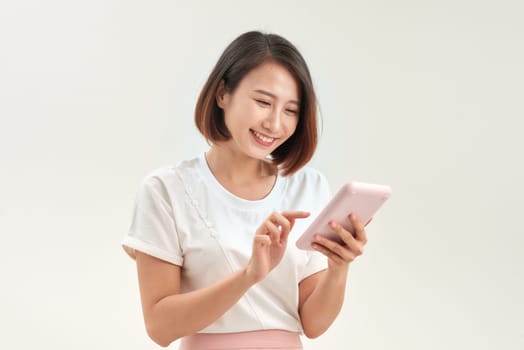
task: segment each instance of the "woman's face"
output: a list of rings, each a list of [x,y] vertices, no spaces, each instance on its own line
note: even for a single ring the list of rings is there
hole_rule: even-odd
[[[256,159],[263,159],[289,138],[294,132],[298,122],[300,101],[299,88],[294,78],[285,67],[273,62],[266,62],[252,70],[242,79],[233,93],[224,92],[217,95],[217,102],[224,112],[225,123],[231,135],[231,139],[224,143],[234,152],[239,152]]]

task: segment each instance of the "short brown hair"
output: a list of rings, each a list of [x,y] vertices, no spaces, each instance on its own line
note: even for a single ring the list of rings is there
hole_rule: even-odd
[[[299,119],[295,132],[290,138],[271,153],[272,161],[281,168],[285,177],[297,171],[311,159],[315,151],[318,139],[317,130],[317,107],[316,96],[308,67],[303,57],[294,45],[284,38],[275,34],[268,34],[257,31],[249,31],[236,38],[224,51],[209,76],[207,81],[201,91],[195,109],[195,122],[198,129],[208,142],[227,141],[231,136],[224,122],[223,110],[216,104],[216,93],[222,80],[224,83],[224,87],[227,92],[233,92],[244,76],[264,62],[271,61],[279,64],[286,68],[299,84],[300,100]]]

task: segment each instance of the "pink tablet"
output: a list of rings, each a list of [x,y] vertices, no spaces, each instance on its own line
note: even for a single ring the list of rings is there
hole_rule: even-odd
[[[354,213],[364,225],[374,216],[374,215],[382,205],[391,195],[391,190],[388,186],[355,182],[350,182],[342,187],[320,213],[297,241],[296,244],[298,248],[306,250],[312,250],[311,245],[314,234],[320,234],[336,241],[340,241],[339,236],[329,228],[328,223],[332,220],[336,221],[349,231],[354,232],[353,228],[348,217],[349,213]]]

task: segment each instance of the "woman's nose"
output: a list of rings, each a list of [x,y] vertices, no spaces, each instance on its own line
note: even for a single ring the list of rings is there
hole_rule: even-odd
[[[266,129],[273,133],[280,131],[281,125],[281,119],[279,111],[275,109],[274,108],[264,120],[262,126]]]

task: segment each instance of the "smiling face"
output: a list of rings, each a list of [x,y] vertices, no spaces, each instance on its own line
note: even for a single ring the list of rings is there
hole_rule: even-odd
[[[236,153],[243,154],[249,157],[262,160],[293,135],[298,123],[299,115],[300,98],[298,84],[286,68],[279,64],[272,62],[265,62],[249,72],[240,82],[233,92],[226,92],[222,87],[217,94],[217,103],[224,113],[225,124],[231,135],[230,140],[220,143]]]

